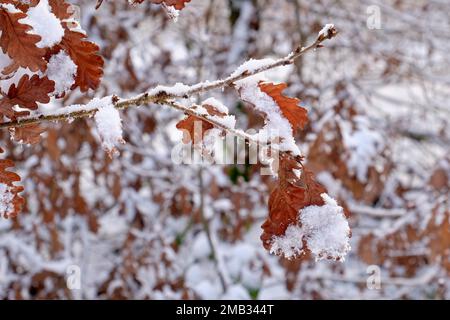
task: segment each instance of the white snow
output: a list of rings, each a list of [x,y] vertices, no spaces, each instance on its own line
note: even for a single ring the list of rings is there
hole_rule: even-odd
[[[261,68],[263,68],[274,63],[276,61],[275,60],[268,58],[264,58],[266,59],[250,59],[239,66],[231,75],[231,77],[235,77],[240,75],[247,71],[249,73],[251,73]]]
[[[339,122],[343,138],[344,144],[349,151],[348,154],[347,166],[350,172],[354,173],[360,182],[366,182],[368,169],[373,164],[376,157],[377,157],[384,147],[383,138],[379,132],[370,129],[369,124],[366,118],[359,116],[355,116],[355,128],[352,127],[350,123],[343,121]]]
[[[164,9],[165,9],[167,14],[169,18],[175,22],[177,22],[179,17],[180,11],[175,8],[172,6],[164,5]]]
[[[209,105],[214,107],[219,112],[228,114],[229,113],[229,109],[220,101],[213,97],[210,97],[202,102],[202,105]]]
[[[179,82],[172,86],[169,86],[159,85],[149,91],[149,95],[156,95],[161,93],[164,92],[171,95],[175,95],[179,96],[180,95],[184,95],[187,91],[191,89],[191,87],[182,83]]]
[[[240,12],[239,17],[235,24],[231,41],[233,42],[233,46],[231,46],[227,61],[227,65],[231,65],[235,62],[242,56],[245,51],[247,47],[250,34],[250,30],[248,28],[255,11],[254,5],[248,1],[246,2],[242,2],[240,6]]]
[[[118,151],[116,148],[119,143],[124,143],[122,136],[122,125],[120,115],[118,110],[114,106],[111,101],[111,97],[107,97],[102,99],[94,98],[87,106],[87,108],[98,108],[98,110],[95,114],[95,121],[97,126],[98,132],[101,138],[103,147],[108,153],[112,154]]]
[[[39,35],[42,39],[36,44],[40,48],[51,47],[56,44],[59,43],[64,35],[64,30],[59,19],[51,12],[50,7],[47,0],[40,0],[37,6],[30,8],[27,12],[27,17],[20,20],[21,23],[30,25],[33,29],[31,33]]]
[[[202,102],[202,106],[200,106],[198,110],[208,118],[215,121],[224,126],[230,128],[235,128],[236,122],[235,116],[233,115],[229,115],[229,109],[218,100],[212,97],[207,99]],[[201,107],[204,105],[209,105],[215,108],[218,112],[226,114],[227,115],[222,116],[216,115],[209,115],[207,111],[204,107]]]
[[[10,13],[17,13],[21,11],[17,9],[14,5],[10,4],[0,4],[0,8],[4,8],[5,9]]]
[[[57,54],[52,56],[49,61],[47,68],[47,77],[55,82],[55,94],[59,95],[69,90],[75,81],[75,77],[77,70],[77,66],[70,57],[65,51],[62,51]]]
[[[192,246],[192,256],[198,259],[204,258],[209,256],[211,254],[211,250],[206,233],[201,233],[196,237]]]
[[[303,252],[303,244],[302,240],[304,235],[304,233],[301,227],[296,225],[290,225],[286,230],[284,235],[279,237],[274,237],[271,244],[270,253],[279,255],[282,254],[288,259],[300,256]]]
[[[300,210],[300,219],[305,236],[308,248],[315,257],[316,261],[324,259],[330,259],[344,261],[346,255],[351,249],[349,242],[350,230],[348,223],[343,212],[343,208],[338,205],[336,201],[327,194],[320,194],[326,205],[321,206],[314,205],[306,207]]]
[[[318,36],[318,37],[325,36],[323,37],[327,37],[330,30],[334,28],[334,24],[327,24],[319,31]]]
[[[243,286],[239,284],[235,284],[228,288],[227,289],[227,290],[221,298],[225,300],[249,300],[251,299],[248,292]]]

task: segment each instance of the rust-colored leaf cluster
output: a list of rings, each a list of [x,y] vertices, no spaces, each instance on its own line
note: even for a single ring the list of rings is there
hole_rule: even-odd
[[[283,236],[289,225],[299,225],[299,211],[303,208],[312,205],[323,205],[323,200],[320,195],[326,193],[326,189],[319,183],[315,179],[313,173],[303,166],[300,158],[285,154],[280,157],[278,176],[278,181],[276,186],[272,191],[269,197],[269,216],[262,225],[263,231],[261,239],[265,248],[270,251],[273,237]]]
[[[73,76],[74,80],[71,90],[79,87],[82,92],[98,88],[103,72],[103,60],[99,53],[99,47],[95,44],[86,40],[87,36],[81,31],[74,27],[75,22],[68,20],[72,18],[71,4],[63,0],[49,0],[50,9],[64,31],[64,35],[59,42],[54,44],[50,47],[42,47],[38,45],[42,38],[26,21],[30,9],[40,4],[39,0],[25,2],[9,0],[1,0],[0,5],[0,46],[5,58],[11,61],[1,71],[0,79],[9,81],[4,83],[0,92],[0,118],[5,119],[17,120],[30,114],[30,110],[36,110],[39,103],[48,104],[51,97],[56,96],[55,89],[57,84],[47,76],[48,64],[53,57],[63,51],[76,66],[76,72]],[[33,144],[39,142],[45,128],[34,124],[27,126],[13,128],[9,130],[13,139],[19,142]],[[18,212],[20,202],[17,197],[18,187],[14,187],[12,183],[19,180],[17,175],[8,172],[3,168],[10,167],[14,164],[8,160],[3,160],[2,183],[8,187],[7,192],[11,192],[15,195],[13,199],[15,209],[2,215],[6,217],[13,216]],[[10,84],[5,88],[6,83]]]

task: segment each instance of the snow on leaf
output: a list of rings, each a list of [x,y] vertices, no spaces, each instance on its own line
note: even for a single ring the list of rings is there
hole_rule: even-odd
[[[300,210],[300,222],[305,235],[305,239],[309,250],[315,257],[316,261],[324,259],[328,259],[344,261],[346,255],[351,249],[349,242],[350,234],[350,228],[343,212],[343,208],[337,204],[338,203],[324,192],[321,196],[325,204],[320,206],[316,205],[311,205]]]
[[[304,108],[299,106],[299,100],[296,98],[291,98],[283,95],[282,92],[288,85],[284,83],[276,84],[264,82],[260,82],[259,85],[260,90],[270,96],[276,103],[280,109],[284,117],[288,119],[294,131],[298,129],[303,129],[307,122],[308,121],[307,112]]]
[[[259,79],[250,80],[246,78],[246,81],[236,84],[239,93],[242,100],[249,103],[255,107],[255,109],[265,115],[265,125],[257,134],[256,139],[264,143],[267,141],[267,137],[277,138],[278,142],[272,142],[278,145],[280,151],[290,152],[294,155],[300,155],[300,151],[295,142],[293,135],[293,130],[290,122],[286,117],[277,101],[261,89]],[[297,112],[292,116],[291,101],[287,100],[289,107],[285,106],[287,98],[279,95],[276,98],[281,102],[285,110],[293,120],[297,126],[303,123],[302,116],[297,124]],[[269,86],[263,87],[270,93],[276,95],[281,90],[282,86],[275,89]],[[300,113],[303,113],[302,108],[298,107]]]
[[[125,143],[122,136],[122,121],[120,117],[119,111],[115,108],[111,97],[106,97],[101,99],[95,98],[87,105],[87,108],[99,108],[94,117],[99,134],[102,141],[102,146],[108,153],[111,156],[116,153],[118,153],[117,149],[117,145]]]
[[[66,93],[71,88],[75,81],[75,76],[77,72],[77,66],[67,54],[66,52],[62,50],[57,54],[52,56],[49,61],[46,74],[49,79],[55,82],[55,89],[54,94],[59,95]]]
[[[310,205],[299,210],[298,214],[299,218],[298,223],[289,225],[286,230],[282,235],[272,237],[269,252],[282,256],[288,259],[297,258],[307,253],[311,253],[315,258],[316,261],[324,259],[336,260],[343,262],[346,255],[351,249],[349,242],[350,234],[350,228],[343,212],[343,208],[337,205],[336,201],[330,197],[325,192],[320,195],[325,204],[319,205]]]
[[[297,225],[289,225],[283,235],[273,237],[271,243],[270,250],[269,250],[271,254],[282,255],[288,259],[298,257],[304,254],[304,250],[303,239],[304,233],[301,227]]]
[[[301,164],[301,159],[290,156],[282,155],[280,160],[278,184],[269,196],[269,216],[262,226],[264,231],[261,237],[264,247],[272,253],[289,259],[298,258],[310,252],[317,260],[330,259],[343,261],[350,248],[349,242],[350,228],[343,212],[343,208],[337,205],[336,201],[329,197],[326,193],[326,189],[314,179],[314,175]]]
[[[42,38],[36,45],[40,48],[51,47],[56,44],[60,42],[64,34],[64,30],[59,19],[51,12],[48,0],[40,0],[36,6],[30,8],[27,12],[27,16],[19,22],[30,25],[33,29],[33,33],[38,35]]]

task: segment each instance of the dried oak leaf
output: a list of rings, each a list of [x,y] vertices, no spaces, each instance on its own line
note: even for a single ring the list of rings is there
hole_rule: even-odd
[[[287,118],[292,127],[294,131],[298,129],[303,129],[308,121],[307,112],[305,108],[299,106],[299,99],[295,98],[291,98],[283,95],[282,93],[287,86],[287,84],[283,83],[277,84],[265,82],[260,82],[258,85],[261,91],[265,93],[271,97],[276,103],[279,107],[284,117]]]
[[[3,71],[4,74],[8,74],[14,71],[19,67],[28,68],[34,72],[39,71],[45,71],[46,67],[46,61],[44,60],[45,50],[36,46],[37,43],[41,40],[40,36],[28,33],[33,29],[29,25],[21,23],[18,21],[28,16],[22,12],[17,12],[11,13],[5,8],[0,7],[0,31],[1,29],[0,43],[3,53],[7,54],[14,62]]]
[[[36,124],[32,124],[34,125],[30,125],[22,127],[11,128],[10,131],[12,137],[15,141],[26,144],[35,144],[39,143],[41,139],[41,135],[45,130],[46,129]]]
[[[104,63],[103,59],[99,54],[99,48],[95,43],[85,40],[87,35],[69,29],[66,23],[63,23],[65,30],[64,36],[59,46],[66,51],[77,66],[77,72],[73,89],[78,86],[83,93],[90,89],[94,89],[98,88],[103,72],[103,67]]]
[[[23,75],[16,87],[15,83],[10,87],[7,95],[13,105],[18,105],[23,108],[34,110],[38,108],[37,102],[44,103],[48,103],[50,100],[49,94],[53,92],[55,85],[54,81],[50,80],[46,77],[41,78],[37,75],[33,75],[30,79],[29,75]]]
[[[186,144],[192,142],[195,144],[202,141],[206,132],[214,127],[211,123],[204,120],[196,116],[192,115],[187,115],[184,119],[178,122],[176,128],[183,131],[183,142]],[[209,115],[222,117],[228,114],[219,111],[214,107],[205,103],[202,107],[205,108]],[[191,107],[193,110],[198,109],[196,106]]]
[[[22,108],[34,110],[38,107],[37,103],[47,103],[50,101],[49,94],[54,91],[54,82],[46,77],[41,78],[37,75],[33,75],[30,79],[29,75],[23,75],[17,84],[12,84],[9,89],[7,95],[0,99],[0,116],[4,115],[10,118],[27,115],[27,111],[16,112],[13,108],[16,104]]]
[[[70,4],[63,0],[49,0],[49,4],[54,15],[61,20],[65,20],[68,19],[72,17],[71,6]]]
[[[315,181],[313,174],[301,164],[300,159],[287,155],[281,155],[280,160],[278,174],[279,178],[278,185],[274,188],[269,197],[269,216],[262,226],[263,232],[261,239],[265,248],[269,251],[274,237],[284,235],[286,230],[289,225],[297,225],[299,222],[299,210],[310,205],[323,205],[324,201],[320,195],[326,193],[326,189],[319,183]]]
[[[0,159],[0,216],[7,218],[15,217],[21,210],[24,203],[24,199],[18,194],[23,191],[23,187],[14,185],[15,182],[20,181],[20,176],[13,172],[7,170],[7,168],[14,166],[14,162],[8,159]],[[0,153],[4,151],[0,147]]]

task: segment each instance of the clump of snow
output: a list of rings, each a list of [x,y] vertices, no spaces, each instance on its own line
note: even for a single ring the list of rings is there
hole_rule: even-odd
[[[328,37],[328,35],[330,31],[330,30],[334,28],[334,24],[327,24],[319,31],[318,35],[319,39],[321,37]]]
[[[95,121],[97,126],[98,132],[101,138],[103,147],[108,153],[113,154],[117,152],[116,148],[119,143],[124,143],[122,136],[122,123],[119,112],[112,103],[111,97],[101,98],[103,99],[94,98],[87,106],[88,109],[93,108],[98,108],[98,110],[95,114]]]
[[[324,259],[328,259],[344,261],[346,255],[351,249],[349,242],[350,230],[347,220],[343,213],[343,208],[338,205],[336,201],[324,192],[321,196],[325,203],[321,206],[314,205],[306,207],[300,210],[299,215],[299,219],[300,225],[290,225],[286,230],[284,235],[273,237],[271,244],[270,253],[281,255],[288,259],[291,259],[302,255],[305,250],[309,250],[315,257],[316,261]],[[304,241],[307,246],[304,247]]]
[[[47,0],[41,0],[35,7],[31,7],[27,12],[27,17],[20,20],[21,23],[30,25],[33,28],[32,33],[39,35],[41,39],[36,45],[40,48],[51,47],[56,44],[59,43],[64,35],[64,30],[59,19],[51,12],[50,7]]]
[[[325,203],[321,206],[312,205],[304,208],[300,210],[300,220],[307,244],[308,248],[315,257],[316,261],[324,259],[330,259],[344,261],[346,255],[351,249],[349,242],[350,230],[347,220],[343,213],[343,208],[338,205],[336,201],[324,192],[321,196]]]
[[[165,5],[164,3],[164,8],[169,18],[175,22],[177,22],[179,17],[180,11],[175,8],[176,7]]]
[[[290,225],[286,230],[284,236],[274,237],[272,240],[270,251],[270,253],[279,255],[282,254],[288,259],[294,258],[303,254],[303,241],[302,241],[304,234],[303,230],[300,226],[294,225]]]
[[[52,56],[49,61],[47,68],[47,77],[55,82],[55,94],[59,95],[69,90],[75,81],[75,77],[77,70],[77,66],[70,57],[65,51],[62,51],[57,54]]]
[[[10,4],[0,4],[0,8],[4,8],[5,9],[10,13],[17,13],[21,11],[17,9],[14,5]]]

